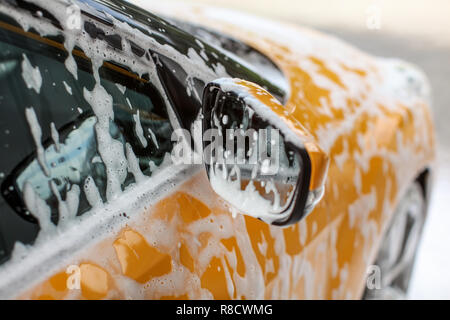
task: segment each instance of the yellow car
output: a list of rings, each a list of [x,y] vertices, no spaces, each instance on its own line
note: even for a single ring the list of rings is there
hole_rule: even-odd
[[[134,0],[135,4],[119,0],[0,0],[0,299],[345,299],[405,297],[430,193],[435,147],[434,129],[429,110],[430,90],[426,77],[416,68],[399,60],[372,57],[336,39],[314,31],[215,8],[158,3]]]

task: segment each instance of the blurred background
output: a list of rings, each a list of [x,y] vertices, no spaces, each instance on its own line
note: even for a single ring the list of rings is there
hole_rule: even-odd
[[[433,108],[439,142],[438,155],[438,170],[435,177],[435,186],[428,219],[416,264],[410,289],[410,299],[450,299],[450,78],[450,1],[442,0],[316,0],[184,0],[188,2],[209,4],[217,6],[232,8],[273,19],[296,23],[314,28],[336,36],[372,54],[387,57],[397,57],[413,63],[421,67],[430,79],[434,94]]]

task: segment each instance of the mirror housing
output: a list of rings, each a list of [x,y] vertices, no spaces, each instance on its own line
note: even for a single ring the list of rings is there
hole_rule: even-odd
[[[280,226],[288,226],[296,223],[309,214],[323,197],[325,181],[329,163],[329,159],[307,131],[293,116],[286,113],[286,109],[269,92],[255,84],[243,80],[226,78],[209,83],[204,91],[202,112],[203,122],[203,144],[206,170],[213,190],[236,210],[244,214],[258,218],[270,224]]]

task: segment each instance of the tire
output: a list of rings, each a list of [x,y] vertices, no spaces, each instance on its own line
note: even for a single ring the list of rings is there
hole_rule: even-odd
[[[413,269],[419,242],[425,222],[427,208],[426,203],[425,193],[419,182],[415,182],[409,189],[399,204],[396,211],[393,216],[392,221],[385,234],[376,259],[375,265],[379,267],[381,279],[381,288],[370,289],[366,288],[363,299],[406,299],[410,280]]]

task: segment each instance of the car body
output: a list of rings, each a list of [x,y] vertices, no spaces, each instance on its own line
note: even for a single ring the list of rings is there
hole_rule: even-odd
[[[18,111],[0,120],[1,129],[9,132],[1,154],[10,161],[2,165],[1,229],[5,261],[0,267],[0,298],[36,299],[360,299],[366,287],[367,270],[373,265],[396,208],[412,183],[420,181],[425,194],[429,193],[434,157],[434,131],[429,106],[429,88],[426,79],[418,69],[398,60],[372,57],[334,38],[306,29],[215,8],[136,1],[140,7],[118,0],[48,1],[1,0],[0,5],[2,42],[14,54],[3,58],[2,72],[9,75],[0,77],[13,96],[3,99],[1,108],[10,100]],[[282,123],[300,123],[310,144],[308,152],[319,171],[312,173],[325,188],[324,196],[314,209],[297,223],[282,228],[247,215],[237,214],[212,188],[202,164],[173,164],[167,155],[172,151],[171,132],[177,129],[191,129],[199,115],[204,86],[223,77],[242,79],[261,86],[277,99],[276,105],[266,105]],[[61,152],[68,154],[59,162]]]

